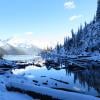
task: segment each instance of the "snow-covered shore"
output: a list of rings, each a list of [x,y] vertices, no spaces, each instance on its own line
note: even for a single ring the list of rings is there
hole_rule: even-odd
[[[99,100],[99,99],[92,96],[86,95],[75,93],[67,92],[59,90],[49,88],[41,86],[35,86],[24,84],[23,85],[18,83],[10,83],[7,85],[10,89],[11,88],[19,89],[25,92],[25,90],[27,94],[27,91],[30,91],[34,93],[34,92],[45,96],[49,96],[53,99],[54,97],[54,99],[67,100],[74,100],[74,98],[77,100],[81,100],[79,99],[84,100],[88,100],[86,99],[95,100]]]
[[[99,100],[99,98],[92,96],[82,94],[73,92],[71,92],[60,90],[55,89],[48,86],[48,87],[44,85],[39,85],[41,86],[36,85],[30,78],[27,78],[20,74],[19,75],[17,74],[16,75],[12,74],[8,71],[9,72],[5,72],[5,74],[0,75],[0,100],[9,100],[8,97],[9,95],[10,100],[13,100],[14,98],[14,97],[18,100],[32,100],[35,98],[28,95],[30,94],[27,94],[27,91],[30,91],[37,94],[41,94],[41,95],[50,97],[58,99],[67,100],[76,100],[74,99],[78,100],[82,99],[83,100]],[[6,65],[5,67],[10,66],[11,69],[16,67],[17,66],[15,62],[7,60],[1,59],[0,62],[1,66]],[[100,56],[96,55],[95,56],[87,57],[85,57],[89,60],[98,61],[100,60],[98,60]],[[31,66],[31,67],[24,69],[27,70],[25,71],[30,70],[36,67],[37,69],[39,68],[35,66]],[[17,92],[17,93],[11,89],[13,88],[17,89],[16,88],[24,92],[22,92],[22,93],[18,91]],[[8,91],[6,88],[7,87],[9,88],[13,91]],[[15,69],[16,73],[20,70],[17,71],[17,68],[16,71]],[[71,57],[74,58],[74,57],[75,56]],[[71,58],[70,55],[69,57]]]
[[[77,93],[71,92],[67,92],[60,90],[58,90],[47,87],[34,85],[34,84],[35,83],[30,80],[22,76],[14,75],[10,74],[6,74],[4,75],[0,75],[0,100],[14,100],[15,97],[15,100],[33,100],[33,97],[31,97],[24,91],[30,91],[34,93],[40,94],[45,96],[49,96],[53,98],[57,98],[63,100],[81,100],[79,99],[84,100],[98,100],[100,99],[92,96],[86,95],[85,95]],[[21,90],[24,92],[20,93],[19,91],[15,92],[17,91],[13,91],[11,92],[6,89],[6,87],[8,87],[12,89],[12,88],[16,88]],[[9,99],[8,97],[9,95]]]
[[[34,93],[34,92],[45,96],[50,96],[50,97],[62,100],[81,100],[79,99],[84,100],[98,100],[100,99],[92,96],[80,94],[76,93],[68,92],[63,91],[49,88],[47,87],[41,86],[37,86],[33,84],[33,82],[28,79],[21,76],[19,76],[8,74],[4,74],[6,75],[0,75],[0,100],[15,100],[13,99],[18,100],[33,100],[32,98],[34,97],[29,97],[28,94],[24,94],[26,90],[27,91],[30,91]],[[6,87],[13,88],[21,89],[24,92],[22,93],[19,92],[19,94],[17,90],[17,92],[13,91],[11,92],[7,91]],[[8,97],[9,95],[9,99]]]

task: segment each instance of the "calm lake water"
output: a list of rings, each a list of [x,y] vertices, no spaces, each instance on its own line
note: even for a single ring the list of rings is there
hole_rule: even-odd
[[[46,66],[44,66],[40,68],[33,66],[28,66],[24,69],[19,69],[13,70],[13,73],[17,75],[23,75],[21,76],[26,77],[32,80],[34,80],[34,81],[37,85],[41,85],[53,88],[63,89],[64,91],[64,89],[70,91],[76,91],[84,94],[96,96],[100,96],[100,69],[93,69],[79,70],[75,70],[77,71],[70,70],[66,68],[67,69],[63,69],[57,70],[52,68],[48,70]],[[35,59],[40,58],[35,56],[36,57],[29,55],[30,56],[24,55],[16,56],[8,55],[10,56],[6,56],[3,58],[10,60],[26,60]],[[67,83],[69,84],[66,84]]]
[[[33,55],[6,55],[2,58],[9,60],[17,61],[24,60],[31,60],[35,58],[35,56]]]

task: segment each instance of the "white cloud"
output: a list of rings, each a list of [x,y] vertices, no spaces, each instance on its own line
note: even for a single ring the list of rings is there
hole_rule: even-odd
[[[64,8],[68,9],[72,9],[76,7],[75,3],[73,2],[75,1],[68,1],[64,3]]]
[[[69,19],[70,21],[74,21],[80,18],[82,18],[82,15],[73,15],[75,16],[71,16]]]

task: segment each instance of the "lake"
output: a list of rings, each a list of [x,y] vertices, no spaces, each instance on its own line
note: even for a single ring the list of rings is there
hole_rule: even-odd
[[[34,84],[38,85],[39,86],[44,86],[57,89],[60,90],[68,91],[72,92],[76,92],[88,95],[99,96],[100,98],[100,69],[94,69],[90,68],[92,69],[78,70],[71,70],[68,68],[60,69],[56,69],[52,68],[52,67],[48,69],[47,66],[43,66],[40,68],[41,67],[31,66],[26,66],[26,68],[24,69],[17,69],[13,70],[13,74],[20,75],[24,77],[26,77],[32,80],[33,80]],[[4,56],[5,59],[10,60],[28,60],[37,59],[37,60],[41,58],[42,57],[37,56],[25,55],[7,55],[9,56]]]

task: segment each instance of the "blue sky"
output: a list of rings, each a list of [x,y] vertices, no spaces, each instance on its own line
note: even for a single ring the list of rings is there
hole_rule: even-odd
[[[3,39],[4,39],[15,36],[19,36],[32,35],[35,41],[36,40],[44,42],[41,44],[40,42],[40,45],[54,44],[58,41],[63,41],[64,36],[70,36],[70,31],[72,28],[76,31],[80,24],[84,24],[85,21],[90,22],[93,18],[94,14],[95,16],[97,1],[95,0],[0,0],[0,38]],[[39,46],[39,41],[38,44]]]

